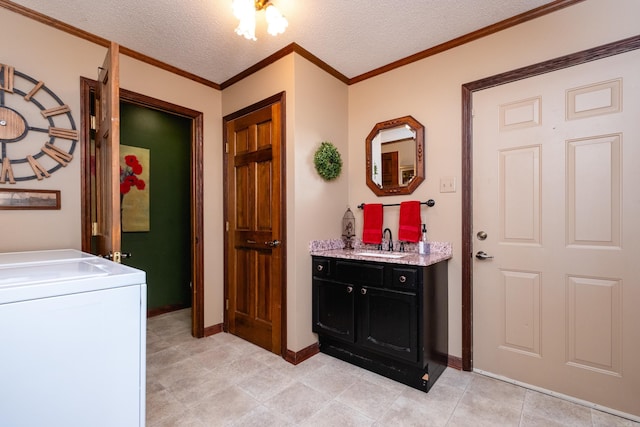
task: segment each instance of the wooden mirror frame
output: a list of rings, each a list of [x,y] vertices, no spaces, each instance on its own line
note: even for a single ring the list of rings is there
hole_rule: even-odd
[[[411,116],[406,116],[378,123],[377,123],[369,134],[366,139],[366,185],[378,196],[404,195],[413,193],[418,186],[424,181],[425,177],[424,152],[424,126]],[[415,176],[409,181],[408,185],[400,186],[402,185],[382,187],[375,183],[372,178],[373,165],[372,164],[372,148],[373,140],[381,130],[403,126],[406,125],[410,127],[415,131]]]

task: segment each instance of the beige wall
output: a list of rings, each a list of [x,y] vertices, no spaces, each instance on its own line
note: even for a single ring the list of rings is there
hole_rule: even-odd
[[[349,203],[354,206],[362,202],[398,203],[403,200],[414,199],[424,200],[432,198],[436,201],[436,207],[422,209],[422,219],[427,224],[429,239],[448,242],[453,242],[454,256],[449,262],[449,350],[452,355],[461,356],[461,207],[461,195],[459,185],[461,178],[461,85],[481,78],[639,34],[637,20],[640,15],[640,2],[633,0],[588,0],[579,4],[384,74],[349,87]],[[376,123],[405,115],[412,115],[425,126],[426,156],[426,181],[410,196],[377,198],[365,184],[365,154],[363,141]],[[455,176],[458,184],[457,193],[439,193],[439,179],[444,176]],[[398,209],[386,208],[384,224],[397,231]],[[361,234],[362,212],[356,212],[357,234]]]
[[[347,117],[347,86],[295,53],[280,60],[223,91],[222,102],[224,116],[282,91],[286,91],[286,149],[287,255],[287,348],[293,351],[298,351],[316,342],[316,337],[311,331],[311,287],[310,282],[311,262],[308,249],[310,240],[339,236],[342,217],[347,206],[348,188],[346,170],[335,181],[325,182],[316,173],[313,164],[313,154],[322,141],[332,141],[341,153],[345,170],[348,162]]]
[[[70,106],[77,127],[80,127],[80,76],[95,76],[97,69],[106,53],[105,49],[40,24],[16,14],[0,8],[0,39],[4,41],[0,53],[0,63],[11,65],[16,69],[44,82],[65,102]],[[3,188],[53,189],[61,191],[61,210],[57,211],[0,211],[0,252],[52,248],[80,248],[81,242],[80,215],[80,150],[77,145],[72,162],[41,182],[35,180],[17,183],[13,185],[4,184]],[[65,48],[51,48],[62,46]]]
[[[121,55],[121,87],[195,110],[204,112],[204,188],[206,219],[204,226],[205,304],[205,327],[221,322],[221,303],[222,261],[222,212],[219,201],[222,196],[222,189],[220,165],[222,156],[221,129],[221,92]],[[2,45],[0,60],[31,76],[42,80],[71,107],[76,126],[80,127],[80,77],[97,78],[97,68],[102,64],[107,49],[36,22],[0,7],[0,39],[8,41]],[[61,190],[62,207],[60,211],[1,211],[0,216],[0,252],[60,248],[81,248],[81,200],[80,149],[76,148],[72,163],[41,182],[31,181],[14,184],[11,188],[50,189]]]
[[[288,202],[294,204],[293,216],[289,215],[295,223],[288,238],[290,246],[288,256],[288,329],[289,349],[296,351],[312,344],[318,340],[311,331],[311,258],[309,254],[309,242],[316,239],[337,238],[341,235],[342,219],[348,204],[348,177],[346,171],[348,163],[348,93],[347,86],[298,55],[295,55],[296,102],[295,107],[295,134],[293,144],[289,145],[289,151],[295,152],[294,180],[287,180],[294,190]],[[329,182],[324,181],[315,170],[312,158],[322,141],[331,141],[340,152],[343,162],[343,171],[339,177]]]

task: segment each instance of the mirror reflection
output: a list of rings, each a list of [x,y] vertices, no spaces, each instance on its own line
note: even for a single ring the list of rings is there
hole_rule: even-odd
[[[367,138],[367,185],[378,195],[411,194],[424,179],[424,163],[423,159],[424,147],[424,127],[411,116],[401,118],[379,123],[373,129]]]
[[[379,187],[396,186],[400,185],[406,186],[415,174],[415,131],[407,125],[394,128],[380,130],[372,141],[373,180]]]

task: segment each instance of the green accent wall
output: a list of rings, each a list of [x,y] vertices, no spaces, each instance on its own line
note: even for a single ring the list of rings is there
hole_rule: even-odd
[[[191,119],[132,104],[120,102],[120,144],[150,149],[149,182],[149,202],[150,232],[122,232],[122,251],[132,253],[132,258],[123,260],[125,264],[144,270],[147,276],[148,309],[177,305],[190,307],[191,301],[190,281],[191,277],[190,231],[190,159]]]

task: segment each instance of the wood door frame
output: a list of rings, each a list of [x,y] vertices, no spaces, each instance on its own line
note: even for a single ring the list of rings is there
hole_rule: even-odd
[[[281,357],[287,359],[287,295],[286,291],[287,287],[286,220],[286,92],[281,92],[270,97],[223,117],[223,142],[222,146],[223,156],[223,186],[224,190],[223,205],[223,230],[227,230],[224,234],[224,293],[223,297],[226,302],[229,297],[229,279],[228,260],[229,254],[227,249],[229,244],[229,234],[227,229],[229,201],[228,197],[229,191],[228,172],[227,131],[228,122],[279,102],[281,106],[281,122],[280,161],[281,167],[280,174],[280,182],[281,200],[280,211],[285,214],[280,215],[281,240],[284,241],[280,267],[282,282],[280,308],[281,317],[280,321],[281,327]],[[229,321],[226,306],[223,311],[223,329],[228,332]]]
[[[203,216],[203,114],[204,113],[120,88],[120,100],[136,105],[191,119],[190,163],[191,211],[190,231],[191,247],[192,315],[192,335],[199,338],[204,337],[204,309]],[[90,252],[91,248],[91,212],[90,193],[91,189],[90,172],[91,163],[89,146],[91,126],[91,118],[90,93],[96,89],[98,81],[82,77],[80,78],[81,114],[81,242],[83,251]]]
[[[472,155],[473,143],[473,125],[472,121],[473,103],[473,92],[555,71],[638,49],[640,49],[640,35],[639,35],[542,62],[491,76],[468,83],[462,85],[462,367],[464,371],[471,371],[473,367],[473,235],[473,159]]]

